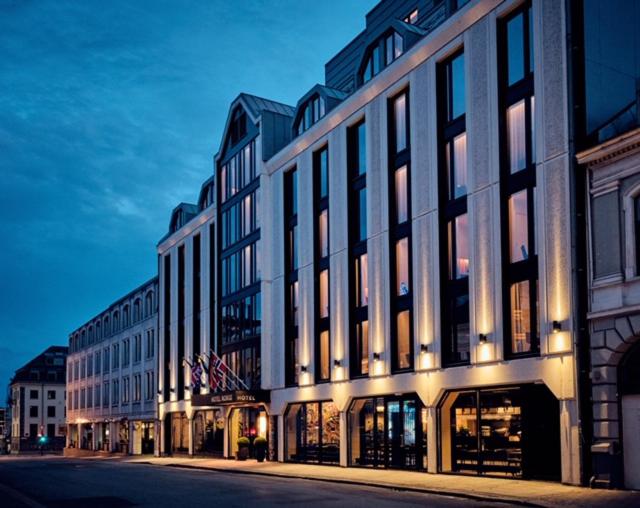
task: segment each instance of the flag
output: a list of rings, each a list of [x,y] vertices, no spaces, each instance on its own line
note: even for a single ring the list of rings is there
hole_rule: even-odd
[[[190,364],[191,370],[191,386],[193,389],[197,389],[201,387],[202,368],[202,364],[199,358],[198,358],[194,366]]]
[[[200,378],[202,387],[206,385],[208,381],[209,367],[207,357],[205,353],[202,353],[202,354],[198,356],[201,366],[201,374]]]

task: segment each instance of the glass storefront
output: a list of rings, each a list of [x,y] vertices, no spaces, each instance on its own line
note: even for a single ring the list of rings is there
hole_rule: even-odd
[[[153,422],[140,422],[141,442],[141,454],[154,454],[155,432],[155,426]]]
[[[526,478],[537,478],[554,479],[559,476],[559,403],[546,387],[539,385],[525,385],[521,387],[486,390],[473,390],[454,392],[447,395],[440,407],[441,441],[441,470],[446,472]]]
[[[189,436],[188,427],[189,423],[186,415],[183,411],[178,413],[171,413],[171,449],[172,453],[189,453],[189,448],[188,442]]]
[[[289,461],[334,464],[338,464],[340,457],[340,415],[336,406],[331,400],[321,402],[309,402],[289,405],[285,417],[285,429],[286,441],[285,460]]]
[[[349,464],[357,466],[382,467],[405,469],[426,469],[427,465],[427,426],[426,410],[417,396],[411,395],[379,397],[354,400],[349,410],[350,448]]]
[[[215,410],[197,411],[194,417],[194,450],[196,454],[211,454],[222,455],[224,438],[224,413],[222,409],[213,409]]]
[[[266,410],[261,406],[251,406],[249,407],[243,407],[233,408],[229,418],[229,440],[230,456],[235,457],[238,451],[238,439],[241,437],[247,437],[250,442],[250,458],[254,457],[253,441],[258,436],[268,438],[268,420]]]

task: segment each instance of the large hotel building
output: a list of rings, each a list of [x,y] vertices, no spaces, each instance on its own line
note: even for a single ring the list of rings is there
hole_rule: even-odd
[[[158,359],[156,453],[235,456],[248,439],[250,455],[257,451],[258,436],[267,439],[269,460],[560,481],[620,485],[623,467],[627,486],[640,481],[631,450],[640,449],[640,430],[630,414],[640,406],[640,384],[628,374],[640,363],[637,276],[638,189],[628,154],[636,152],[640,79],[630,85],[624,71],[640,76],[637,29],[640,7],[635,0],[604,9],[598,0],[382,0],[366,16],[366,28],[325,65],[325,83],[314,85],[294,107],[243,93],[230,106],[211,177],[203,184],[197,204],[180,203],[171,213],[169,233],[158,242]],[[618,29],[630,44],[626,49],[615,36]],[[623,229],[627,245],[615,246]],[[617,89],[614,101],[605,89],[610,85]],[[613,178],[623,166],[627,180]]]
[[[327,63],[325,85],[315,85],[294,108],[243,93],[231,104],[212,179],[206,183],[198,205],[181,204],[173,211],[170,234],[159,243],[159,408],[161,453],[216,453],[232,457],[238,450],[238,437],[267,437],[271,460],[550,479],[572,483],[581,482],[580,408],[578,404],[577,307],[574,188],[568,90],[567,14],[565,2],[538,0],[531,2],[487,0],[471,1],[382,1],[367,16],[366,29]],[[220,388],[191,371],[211,364],[217,356],[238,376]]]

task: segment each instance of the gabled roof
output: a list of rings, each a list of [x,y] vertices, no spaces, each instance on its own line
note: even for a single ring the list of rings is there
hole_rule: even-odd
[[[254,124],[258,123],[263,111],[266,111],[288,117],[293,117],[295,110],[292,106],[253,95],[245,93],[240,93],[230,104],[227,117],[220,141],[218,152],[216,158],[223,155],[226,140],[233,113],[237,106],[240,104],[247,113]]]
[[[66,357],[68,353],[68,347],[64,346],[50,346],[43,352],[17,370],[9,383],[12,384],[19,382],[29,382],[34,380],[31,376],[31,372],[38,371],[39,378],[35,381],[64,383],[66,370]],[[63,376],[57,375],[55,380],[48,380],[47,375],[48,372],[61,372]]]

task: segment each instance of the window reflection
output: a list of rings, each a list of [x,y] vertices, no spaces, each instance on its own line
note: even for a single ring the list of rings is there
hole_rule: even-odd
[[[355,266],[356,281],[356,307],[363,307],[368,305],[368,257],[366,253],[355,259],[356,267]]]
[[[457,217],[453,221],[449,223],[449,246],[450,262],[449,271],[451,279],[460,279],[469,275],[469,254],[468,231],[468,217],[466,213]]]
[[[508,84],[511,85],[524,78],[525,73],[524,50],[523,14],[519,14],[510,20],[507,24],[507,30],[508,46],[507,50]]]
[[[369,340],[369,332],[368,319],[357,324],[356,328],[357,338],[357,349],[360,354],[360,374],[368,374],[369,368],[369,359],[368,361],[369,350],[368,346]]]
[[[410,345],[410,310],[401,311],[397,316],[397,342],[396,346],[397,356],[397,368],[402,369],[411,368]]]
[[[320,334],[320,379],[326,380],[330,378],[330,340],[329,331],[324,330]]]
[[[406,124],[407,120],[406,113],[406,95],[404,92],[394,100],[394,115],[395,137],[395,144],[396,154],[407,148],[407,137]]]
[[[466,131],[453,138],[453,141],[447,144],[447,148],[446,159],[449,183],[449,199],[455,199],[467,194],[467,142]]]
[[[509,201],[509,231],[510,253],[510,261],[515,262],[528,259],[529,255],[528,236],[528,222],[527,191],[523,190],[510,196]]]
[[[511,352],[516,353],[531,352],[531,315],[530,286],[529,281],[525,280],[511,285],[510,291],[511,307],[511,335],[512,339]]]
[[[400,224],[407,221],[408,209],[407,180],[407,166],[405,165],[395,170],[395,187],[396,193],[395,197],[396,201],[396,215],[397,223]]]
[[[323,270],[319,276],[319,310],[320,318],[325,318],[329,316],[329,291],[328,270]]]
[[[409,271],[409,242],[407,237],[404,237],[396,242],[396,273],[397,295],[406,295],[410,292]]]
[[[326,209],[321,211],[319,218],[318,228],[319,240],[319,253],[321,258],[327,257],[328,253],[329,244],[328,229],[328,210]]]
[[[507,109],[508,150],[510,171],[512,174],[526,168],[527,164],[526,151],[526,133],[525,110],[525,100],[524,98]]]

